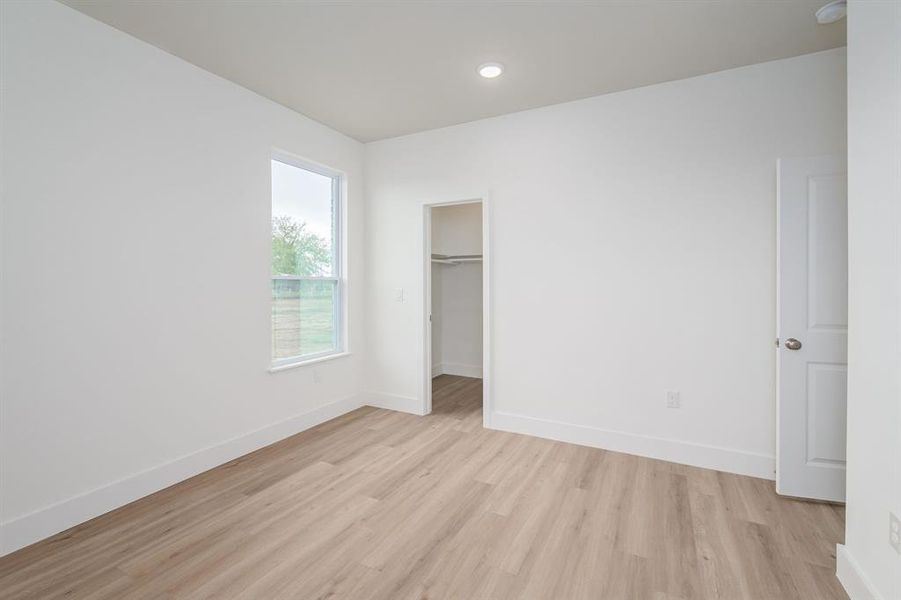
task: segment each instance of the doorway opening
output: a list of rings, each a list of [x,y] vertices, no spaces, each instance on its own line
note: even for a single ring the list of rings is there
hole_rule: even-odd
[[[482,199],[456,202],[424,205],[425,320],[424,327],[424,415],[433,412],[487,424],[486,382],[487,378],[487,281],[488,264],[485,221],[485,205]]]

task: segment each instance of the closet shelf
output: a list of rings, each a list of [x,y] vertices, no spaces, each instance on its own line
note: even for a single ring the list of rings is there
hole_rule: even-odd
[[[432,254],[431,259],[433,263],[446,264],[455,266],[466,263],[473,263],[482,262],[482,255],[452,255]]]

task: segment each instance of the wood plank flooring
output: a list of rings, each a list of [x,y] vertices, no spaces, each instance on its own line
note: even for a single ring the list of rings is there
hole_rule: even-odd
[[[175,598],[520,599],[731,599],[846,598],[835,576],[835,544],[843,538],[843,508],[776,497],[771,482],[481,428],[481,380],[442,375],[435,380],[434,413],[426,418],[366,407],[246,456],[8,556],[0,560],[0,598],[169,599]]]

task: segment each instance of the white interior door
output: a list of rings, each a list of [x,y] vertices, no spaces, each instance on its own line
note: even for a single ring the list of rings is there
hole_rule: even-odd
[[[847,179],[845,158],[837,155],[803,158],[781,159],[778,164],[778,268],[777,453],[777,492],[785,495],[832,501],[845,501],[847,362]]]

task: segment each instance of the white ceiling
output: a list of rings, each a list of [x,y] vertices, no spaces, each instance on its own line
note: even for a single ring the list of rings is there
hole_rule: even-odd
[[[362,141],[371,141],[600,94],[843,46],[845,42],[845,22],[817,26],[813,12],[828,0],[663,0],[526,2],[522,1],[363,1],[349,2],[185,0],[62,0],[70,6]],[[477,76],[475,67],[490,60],[505,63],[507,70],[500,78],[488,81]]]

